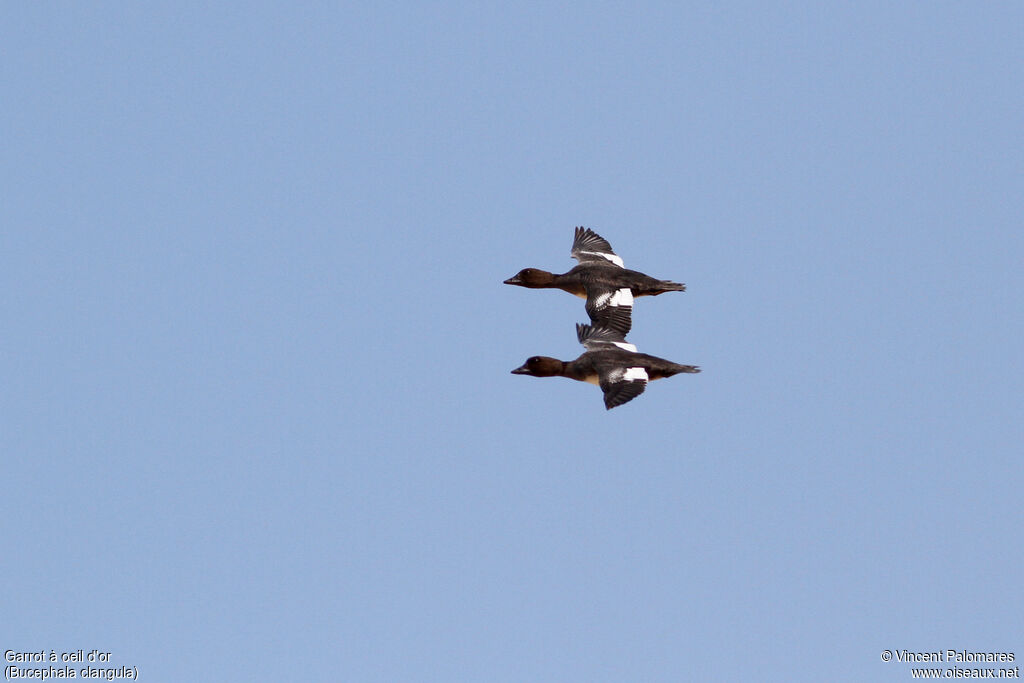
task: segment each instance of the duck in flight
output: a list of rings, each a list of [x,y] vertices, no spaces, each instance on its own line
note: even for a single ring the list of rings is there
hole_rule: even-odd
[[[565,274],[555,274],[535,268],[525,268],[503,283],[530,288],[557,288],[586,299],[586,308],[593,325],[626,334],[630,331],[633,297],[654,296],[671,291],[685,291],[685,285],[667,280],[659,280],[637,271],[626,269],[622,260],[612,249],[608,242],[590,229],[577,226],[570,255],[580,263]]]
[[[511,370],[512,374],[530,375],[537,377],[561,376],[598,385],[603,391],[606,410],[623,404],[642,394],[648,382],[680,373],[700,373],[700,367],[677,364],[667,360],[638,352],[635,346],[626,342],[624,336],[618,331],[605,327],[577,324],[577,338],[587,350],[575,360],[567,362],[544,356],[531,356],[521,367]]]

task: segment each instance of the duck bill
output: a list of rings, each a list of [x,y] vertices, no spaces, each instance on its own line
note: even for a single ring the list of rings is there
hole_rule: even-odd
[[[503,281],[504,284],[513,285],[521,285],[522,283],[517,275]]]
[[[521,375],[530,374],[530,373],[526,366],[524,365],[520,367],[512,370],[510,374],[514,374]]]

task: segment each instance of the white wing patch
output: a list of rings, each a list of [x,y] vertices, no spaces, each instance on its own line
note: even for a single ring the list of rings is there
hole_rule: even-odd
[[[630,288],[623,288],[618,290],[611,296],[610,305],[613,306],[633,306],[633,296]]]
[[[620,369],[616,369],[609,375],[608,380],[613,383],[617,383],[638,381],[647,382],[648,378],[646,371],[643,367],[631,367],[624,370]]]
[[[635,380],[647,381],[648,377],[646,370],[642,367],[634,367],[626,369],[626,370],[621,381],[637,381]]]
[[[600,252],[584,251],[579,251],[580,254],[594,255],[602,257],[620,267],[624,267],[624,263],[621,257],[617,255]]]
[[[621,349],[632,352],[637,352],[637,347],[633,344],[622,342],[612,342],[615,346]]]
[[[607,306],[618,307],[620,306],[629,307],[633,306],[633,296],[629,288],[623,288],[611,293],[604,293],[599,295],[594,301],[594,308],[599,311]]]

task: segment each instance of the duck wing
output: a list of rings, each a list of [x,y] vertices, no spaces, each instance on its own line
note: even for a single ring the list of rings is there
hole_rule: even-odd
[[[602,327],[617,331],[624,337],[631,329],[632,322],[631,317],[634,297],[629,287],[615,289],[590,283],[586,287],[587,297],[585,308],[595,327]]]
[[[620,362],[597,363],[599,385],[604,394],[604,403],[608,410],[628,402],[635,398],[644,392],[648,381],[647,371],[641,366],[623,366]]]
[[[631,352],[637,352],[636,346],[625,341],[625,336],[616,330],[610,328],[593,325],[578,324],[576,326],[578,341],[589,351],[593,351],[616,348]]]
[[[577,260],[581,263],[590,262],[610,263],[621,268],[624,267],[624,262],[612,249],[611,244],[592,230],[581,227],[576,227],[573,245],[571,251],[571,257]]]

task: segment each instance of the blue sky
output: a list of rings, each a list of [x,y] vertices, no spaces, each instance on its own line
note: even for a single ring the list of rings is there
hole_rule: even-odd
[[[137,666],[142,680],[474,681],[909,680],[910,665],[880,662],[882,649],[1024,652],[1022,519],[1024,214],[1024,10],[1018,3],[533,3],[188,3],[10,3],[1,8],[3,94],[0,383],[3,650],[109,650],[113,666]],[[530,354],[575,358],[583,301],[560,292],[507,287],[500,282],[527,265],[563,273],[576,224],[605,236],[630,267],[688,284],[688,292],[637,301],[630,340],[644,351],[705,370],[653,383],[641,398],[607,413],[593,385],[509,375]]]

